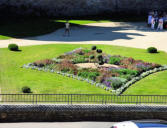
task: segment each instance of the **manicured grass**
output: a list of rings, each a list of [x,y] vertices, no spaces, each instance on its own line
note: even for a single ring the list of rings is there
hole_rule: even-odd
[[[138,95],[148,95],[146,94],[153,95],[166,95],[167,89],[167,71],[162,71],[164,72],[159,72],[155,74],[149,76],[145,78],[133,85],[124,92],[124,94],[129,95],[133,94]]]
[[[11,38],[11,37],[0,35],[0,40],[12,39]]]
[[[47,19],[20,19],[18,20],[10,20],[0,21],[0,40],[8,39],[13,38],[23,38],[37,36],[50,33],[57,30],[57,29],[61,28],[65,26],[64,24],[65,20],[61,20]],[[102,20],[97,21],[93,20],[70,20],[71,25],[81,25],[91,23],[108,22],[110,21],[104,20],[100,21]]]
[[[21,88],[24,86],[30,86],[34,94],[35,93],[70,93],[79,94],[83,93],[106,94],[111,94],[104,90],[91,85],[85,82],[80,81],[47,72],[38,71],[29,69],[25,69],[21,68],[22,65],[31,62],[42,59],[51,58],[55,57],[65,52],[70,51],[76,48],[81,47],[85,47],[90,48],[91,45],[72,45],[57,44],[53,45],[43,45],[35,46],[21,47],[22,52],[14,52],[10,51],[6,48],[0,49],[0,86],[2,89],[2,93],[21,93]],[[102,50],[109,54],[116,55],[120,55],[129,57],[133,57],[135,59],[141,59],[145,61],[157,63],[162,64],[167,64],[167,53],[163,52],[156,54],[150,54],[145,51],[147,50],[140,49],[130,48],[115,46],[102,45],[98,45]],[[149,94],[152,92],[151,94],[165,94],[166,90],[161,88],[166,88],[167,79],[165,79],[167,75],[167,71],[154,74],[138,82],[125,92],[125,94]],[[149,77],[155,77],[156,81],[149,79]],[[143,89],[141,93],[136,89],[138,88]],[[145,86],[149,83],[149,87]],[[133,90],[130,93],[129,90]]]
[[[92,23],[99,23],[112,22],[109,20],[69,20],[69,22],[73,24],[82,25]],[[56,22],[61,22],[65,23],[67,21],[65,20],[56,20]]]

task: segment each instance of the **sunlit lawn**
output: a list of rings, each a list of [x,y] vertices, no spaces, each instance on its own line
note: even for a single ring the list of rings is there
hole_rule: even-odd
[[[22,65],[37,60],[55,57],[63,53],[74,49],[80,47],[85,47],[90,48],[91,45],[72,45],[56,44],[54,45],[43,45],[33,46],[21,47],[22,52],[14,52],[10,51],[6,48],[0,48],[0,86],[2,89],[2,93],[21,93],[21,88],[24,86],[28,86],[32,89],[33,93],[61,93],[86,94],[90,93],[97,94],[112,94],[100,88],[98,88],[87,83],[69,78],[59,75],[47,72],[38,71],[30,69],[25,69],[21,68]],[[167,90],[167,70],[162,72],[156,73],[147,77],[133,85],[128,89],[126,90],[124,94],[166,94]],[[100,48],[105,52],[114,55],[120,55],[130,57],[137,59],[141,59],[148,62],[153,62],[161,64],[167,64],[167,53],[163,52],[156,54],[150,54],[145,51],[147,50],[141,49],[131,48],[115,46],[105,45],[96,45]]]

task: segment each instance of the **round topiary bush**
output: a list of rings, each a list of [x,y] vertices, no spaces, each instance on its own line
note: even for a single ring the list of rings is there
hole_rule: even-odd
[[[99,61],[98,65],[99,64],[100,65],[104,65],[104,62],[103,61]]]
[[[12,51],[18,51],[19,49],[18,45],[16,44],[9,44],[8,47],[9,50]]]
[[[96,52],[98,53],[102,53],[102,50],[101,49],[97,49]]]
[[[95,57],[94,55],[90,55],[89,57],[91,60],[96,58]]]
[[[148,49],[147,47],[147,52],[150,53],[157,53],[157,51],[158,53],[157,48],[153,47],[149,47]]]
[[[103,56],[102,55],[98,55],[97,57],[98,61],[102,61],[103,60]]]
[[[23,86],[25,87],[22,87],[22,92],[25,93],[31,93],[31,88],[27,86]]]
[[[96,50],[98,48],[96,46],[92,46],[91,50]]]

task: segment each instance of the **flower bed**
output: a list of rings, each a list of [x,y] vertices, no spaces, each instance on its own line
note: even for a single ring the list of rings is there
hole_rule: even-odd
[[[117,55],[109,55],[105,53],[100,49],[97,49],[96,46],[93,46],[92,49],[88,49],[80,48],[74,50],[63,54],[55,58],[51,59],[40,60],[29,64],[26,64],[22,67],[27,68],[36,69],[38,70],[54,72],[65,76],[71,77],[75,79],[87,81],[93,85],[97,86],[109,91],[118,95],[120,94],[127,88],[131,85],[150,74],[163,70],[167,70],[167,67],[158,64],[145,62],[141,60],[136,60],[132,58],[125,57]],[[82,64],[85,66],[85,64],[89,64],[88,68],[82,67]],[[91,68],[92,64],[94,66]]]

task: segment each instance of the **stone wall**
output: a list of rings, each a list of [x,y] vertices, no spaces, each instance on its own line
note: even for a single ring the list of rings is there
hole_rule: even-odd
[[[166,0],[0,0],[0,7],[1,15],[10,15],[31,16],[54,16],[58,17],[69,16],[86,16],[91,15],[108,14],[108,15],[117,13],[126,14],[124,13],[133,14],[141,14],[146,13],[150,10],[152,9],[163,10],[167,10],[167,4]]]
[[[158,106],[138,105],[0,105],[0,122],[27,122],[48,121],[123,121],[128,120],[147,119],[158,119],[167,120],[167,106]]]

